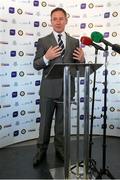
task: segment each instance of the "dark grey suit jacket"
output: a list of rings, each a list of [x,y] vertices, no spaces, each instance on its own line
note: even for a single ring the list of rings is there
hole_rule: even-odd
[[[61,95],[63,91],[63,78],[59,79],[51,79],[45,78],[45,77],[51,68],[55,63],[62,63],[62,61],[61,57],[56,58],[53,60],[49,61],[49,65],[46,66],[46,65],[43,60],[43,57],[46,52],[51,45],[53,46],[53,47],[57,45],[57,43],[53,34],[54,33],[52,33],[47,36],[42,38],[41,38],[38,40],[36,54],[34,60],[33,65],[36,70],[40,70],[43,69],[43,75],[41,84],[40,89],[40,96],[44,97],[55,98],[59,98]],[[66,35],[66,45],[65,54],[63,60],[64,63],[73,63],[77,62],[73,59],[73,52],[76,47],[79,47],[79,40],[72,37],[67,34]],[[73,97],[75,92],[75,88],[74,79],[72,76],[71,85],[71,96]]]

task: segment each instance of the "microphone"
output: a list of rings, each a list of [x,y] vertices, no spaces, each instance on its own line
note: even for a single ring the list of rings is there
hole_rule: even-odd
[[[120,53],[120,45],[116,44],[113,44],[103,38],[105,37],[99,32],[95,31],[91,33],[91,38],[94,42],[98,43],[102,42],[107,46],[108,46],[112,47],[112,51],[113,50],[118,53]]]
[[[92,39],[86,36],[82,36],[80,40],[82,44],[90,46],[91,45],[95,47],[95,49],[104,51],[104,49],[100,46],[94,43],[93,43]]]

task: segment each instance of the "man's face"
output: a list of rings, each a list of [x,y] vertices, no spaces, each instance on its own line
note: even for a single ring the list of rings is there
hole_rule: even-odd
[[[58,32],[59,33],[63,32],[65,28],[65,26],[67,23],[67,18],[62,11],[57,11],[53,13],[51,19],[51,23],[54,31]]]

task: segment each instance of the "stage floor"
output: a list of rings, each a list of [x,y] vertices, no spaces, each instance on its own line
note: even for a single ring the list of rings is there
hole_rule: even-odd
[[[53,142],[50,143],[49,148],[47,154],[47,160],[43,162],[40,166],[35,169],[32,165],[32,160],[35,153],[36,148],[35,144],[35,140],[31,141],[29,141],[24,143],[20,143],[15,145],[0,149],[0,179],[64,179],[64,165],[55,155]],[[114,137],[107,137],[106,156],[106,167],[115,178],[116,179],[120,179],[120,138]],[[102,140],[103,140],[101,136],[95,136],[93,138],[92,155],[92,159],[96,161],[96,168],[99,170],[103,168],[102,165]],[[74,166],[76,162],[76,145],[75,136],[71,141],[71,166]],[[83,139],[81,136],[80,141],[80,163],[83,159]],[[111,179],[107,176],[103,176],[104,179]],[[72,173],[71,175],[71,179],[75,178]]]

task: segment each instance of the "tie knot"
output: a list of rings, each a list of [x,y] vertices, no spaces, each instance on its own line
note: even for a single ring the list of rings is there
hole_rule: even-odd
[[[58,34],[58,38],[61,39],[62,34]]]

